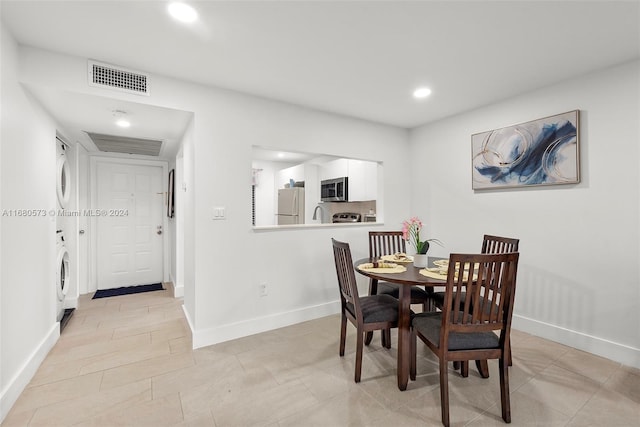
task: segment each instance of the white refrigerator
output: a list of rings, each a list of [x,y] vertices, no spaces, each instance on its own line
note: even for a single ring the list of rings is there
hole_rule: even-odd
[[[304,216],[304,207],[305,203],[303,187],[293,187],[295,188],[281,189],[278,190],[278,200],[277,221],[277,225],[304,224],[305,219]]]

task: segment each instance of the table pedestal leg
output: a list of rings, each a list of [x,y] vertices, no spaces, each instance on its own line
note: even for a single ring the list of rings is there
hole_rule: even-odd
[[[399,309],[398,332],[398,345],[397,366],[398,386],[401,391],[406,390],[409,375],[410,361],[410,313],[411,291],[411,286],[407,285],[400,285],[399,294]]]

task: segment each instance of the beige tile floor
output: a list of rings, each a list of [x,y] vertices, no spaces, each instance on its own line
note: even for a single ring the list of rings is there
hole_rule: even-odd
[[[440,426],[440,415],[437,364],[423,345],[419,343],[418,377],[404,393],[397,390],[395,374],[395,345],[389,350],[380,347],[379,334],[365,351],[361,384],[353,383],[355,340],[354,328],[349,326],[346,357],[338,357],[339,316],[332,316],[192,351],[190,333],[182,312],[181,303],[164,291],[94,300],[88,295],[81,297],[79,307],[57,343],[3,422],[3,426],[46,426],[50,425],[109,426],[125,425],[140,426]],[[510,370],[512,426],[638,426],[640,417],[640,371],[602,358],[520,332],[513,331],[514,366]],[[501,426],[497,362],[490,361],[491,379],[481,379],[473,367],[467,379],[452,372],[449,377],[452,426]]]

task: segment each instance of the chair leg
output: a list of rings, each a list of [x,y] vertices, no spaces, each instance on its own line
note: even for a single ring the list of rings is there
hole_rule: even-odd
[[[476,360],[476,366],[481,377],[484,378],[489,378],[489,372],[487,360],[483,360]]]
[[[347,321],[346,315],[343,313],[341,318],[341,322],[340,341],[339,354],[341,357],[344,356],[345,350],[346,333]]]
[[[441,410],[441,414],[442,422],[445,427],[449,427],[450,422],[449,419],[449,405],[448,382],[448,370],[447,361],[442,358],[441,357],[439,362],[440,368],[440,378]]]
[[[361,371],[362,365],[363,347],[364,333],[358,328],[357,335],[356,360],[355,369],[355,374],[354,379],[356,383],[359,383],[361,379]]]
[[[461,376],[465,378],[468,377],[469,368],[468,361],[462,361],[461,364],[460,373],[461,371]]]
[[[367,346],[371,343],[373,336],[373,332],[371,331],[365,333],[365,342],[364,342]]]
[[[508,354],[507,352],[508,360],[508,366],[512,366],[513,365],[512,354],[510,342],[509,343],[508,347],[507,345]]]
[[[509,379],[508,367],[508,363],[506,355],[502,355],[504,356],[499,359],[500,381],[501,403],[502,412],[502,416],[503,420],[507,423],[511,423],[510,402]]]
[[[458,361],[454,361],[453,364],[453,369],[456,370],[456,371],[461,369],[461,363]]]
[[[385,330],[380,330],[381,336],[381,343],[382,347],[386,348],[387,346],[387,344]]]
[[[383,330],[384,342],[384,346],[385,348],[390,349],[391,347],[391,334],[390,329],[385,329],[387,330]]]

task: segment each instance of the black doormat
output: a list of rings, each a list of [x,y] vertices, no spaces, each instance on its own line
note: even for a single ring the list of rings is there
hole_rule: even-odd
[[[162,283],[157,283],[155,284],[141,285],[137,286],[123,287],[111,289],[97,290],[92,299],[102,298],[115,296],[131,294],[163,290]]]

